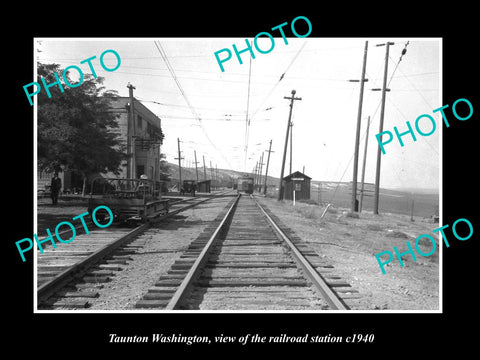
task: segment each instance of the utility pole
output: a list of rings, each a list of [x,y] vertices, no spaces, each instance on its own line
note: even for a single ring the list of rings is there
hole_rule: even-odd
[[[253,191],[255,191],[255,187],[257,186],[258,182],[258,160],[256,164],[255,163],[255,168],[253,170]]]
[[[293,124],[294,123],[290,122],[290,163],[289,174],[292,174],[292,153],[293,143],[292,139],[293,135]]]
[[[197,183],[199,182],[198,169],[197,163],[198,164],[196,153],[196,150],[194,150],[195,165],[196,173],[196,179]]]
[[[262,153],[259,166],[259,179],[258,183],[259,187],[259,191],[261,194],[262,188],[262,179],[263,161],[263,157],[264,153],[262,150]]]
[[[386,91],[389,91],[386,86],[387,86],[388,65],[389,55],[389,46],[395,44],[392,42],[388,42],[385,44],[379,44],[375,46],[386,46],[385,64],[384,71],[384,75],[382,91],[382,98],[380,119],[379,134],[383,132],[385,105]],[[374,214],[378,214],[379,202],[380,177],[381,155],[381,150],[378,146],[377,156],[376,173],[375,183],[374,206]],[[377,89],[371,89],[376,91]]]
[[[363,161],[362,174],[361,186],[361,190],[359,208],[359,212],[363,211],[362,210],[364,193],[364,181],[365,177],[366,161],[368,142],[369,133],[370,119],[370,115],[368,118],[366,134],[365,145]]]
[[[288,141],[291,119],[294,100],[303,100],[300,98],[296,98],[295,95],[296,91],[292,90],[291,94],[293,95],[290,97],[284,97],[284,99],[288,99],[291,100],[290,104],[290,108],[286,134],[284,150],[282,164],[280,177],[279,182],[279,189],[278,200],[282,200],[283,198],[283,177],[285,168],[285,164]]]
[[[135,133],[134,110],[134,105],[133,90],[136,88],[128,82],[127,87],[129,90],[129,100],[130,104],[129,111],[129,118],[127,130],[128,134],[127,140],[128,156],[127,178],[136,178],[135,169],[136,165],[135,160]]]
[[[263,190],[264,195],[266,195],[267,187],[267,182],[268,170],[270,157],[270,153],[274,151],[271,151],[272,141],[271,139],[270,142],[268,153],[266,168],[265,178],[264,185],[264,192]]]
[[[218,170],[217,165],[216,163],[215,170],[215,176],[217,184],[217,188],[219,187],[218,174]]]
[[[181,167],[181,161],[183,158],[181,156],[180,146],[180,142],[179,138],[177,138],[178,150],[178,158],[174,158],[177,159],[178,159],[179,173],[179,184],[178,189],[180,193],[180,191],[182,182]]]
[[[215,190],[216,189],[214,185],[213,187],[214,181],[214,177],[212,165],[211,161],[210,160],[210,169],[212,184],[212,186]]]
[[[357,180],[359,148],[360,136],[361,122],[362,106],[363,102],[364,82],[369,80],[365,80],[366,63],[367,57],[368,45],[368,41],[365,42],[364,57],[363,62],[362,73],[360,81],[360,92],[357,119],[356,136],[355,140],[354,161],[353,175],[352,186],[352,195],[351,212],[359,211],[356,206],[357,200]]]
[[[205,160],[204,155],[202,155],[203,159],[204,176],[204,181],[206,181],[207,177],[206,178],[206,173]]]

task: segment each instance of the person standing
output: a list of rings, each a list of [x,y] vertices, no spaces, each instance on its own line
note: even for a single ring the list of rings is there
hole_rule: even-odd
[[[51,181],[51,192],[52,204],[57,206],[59,193],[61,189],[61,180],[58,176],[58,173],[55,173],[54,176]]]

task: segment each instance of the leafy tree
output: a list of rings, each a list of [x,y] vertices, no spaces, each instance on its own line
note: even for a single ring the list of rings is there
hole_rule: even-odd
[[[114,91],[106,91],[101,77],[94,79],[91,74],[84,74],[83,82],[75,88],[62,84],[63,94],[58,85],[50,86],[51,99],[44,88],[38,95],[38,167],[42,170],[53,171],[70,170],[82,175],[84,182],[84,187],[89,175],[110,171],[118,175],[121,162],[125,157],[125,152],[115,129],[119,127],[116,121],[117,115],[109,111],[110,103],[118,94]],[[61,80],[63,71],[58,64],[39,64],[38,71],[38,83],[42,84],[40,77],[44,77],[46,84],[51,84],[56,81],[54,74],[55,72]],[[78,83],[67,72],[66,77],[70,84]]]

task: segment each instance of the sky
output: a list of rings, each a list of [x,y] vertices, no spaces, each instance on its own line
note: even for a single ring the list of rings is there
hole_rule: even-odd
[[[245,38],[34,38],[35,61],[60,64],[62,68],[72,65],[78,66],[86,73],[91,73],[87,64],[79,64],[82,60],[96,56],[92,63],[98,75],[104,77],[104,87],[117,91],[119,96],[128,96],[127,83],[135,85],[134,96],[161,119],[165,139],[161,150],[169,162],[177,163],[177,137],[180,141],[184,166],[193,166],[195,150],[201,167],[203,155],[207,166],[251,172],[264,151],[264,165],[270,140],[273,140],[268,175],[280,176],[290,104],[291,92],[302,99],[294,102],[292,114],[293,144],[292,171],[303,171],[316,181],[352,181],[353,159],[360,89],[360,83],[348,80],[360,80],[366,40],[368,44],[366,68],[366,78],[363,101],[358,181],[361,177],[368,116],[371,120],[368,142],[365,181],[374,184],[378,144],[375,137],[379,130],[381,91],[370,90],[382,87],[386,47],[375,45],[391,41],[387,78],[389,91],[386,95],[384,129],[392,132],[395,125],[401,133],[407,130],[406,120],[414,126],[417,116],[429,113],[437,122],[436,132],[424,137],[417,134],[415,143],[409,134],[402,138],[405,144],[402,148],[396,139],[386,146],[386,154],[382,155],[380,186],[386,188],[438,189],[440,185],[441,144],[442,122],[439,114],[432,111],[442,106],[441,79],[441,38],[287,38],[288,44],[280,37],[275,37],[273,51],[262,55],[253,47],[255,58],[247,51],[241,54],[243,65],[238,62],[232,47],[234,43],[240,51],[246,47]],[[122,60],[119,68],[111,73],[101,68],[99,56],[108,49],[116,50]],[[221,70],[213,53],[227,47],[233,54],[231,59],[223,63],[225,71]],[[107,67],[114,67],[117,59],[110,53],[103,58]],[[260,37],[258,47],[264,50],[272,46],[268,38]],[[418,124],[426,134],[433,126],[424,119]],[[287,151],[285,176],[289,174],[290,160]],[[406,46],[407,51],[400,62],[401,53]]]

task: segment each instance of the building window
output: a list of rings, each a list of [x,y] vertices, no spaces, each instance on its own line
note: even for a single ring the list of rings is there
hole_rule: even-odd
[[[137,115],[137,125],[138,129],[142,129],[142,117],[139,115]]]
[[[143,165],[137,165],[137,178],[140,178],[141,175],[145,174],[145,166]]]

